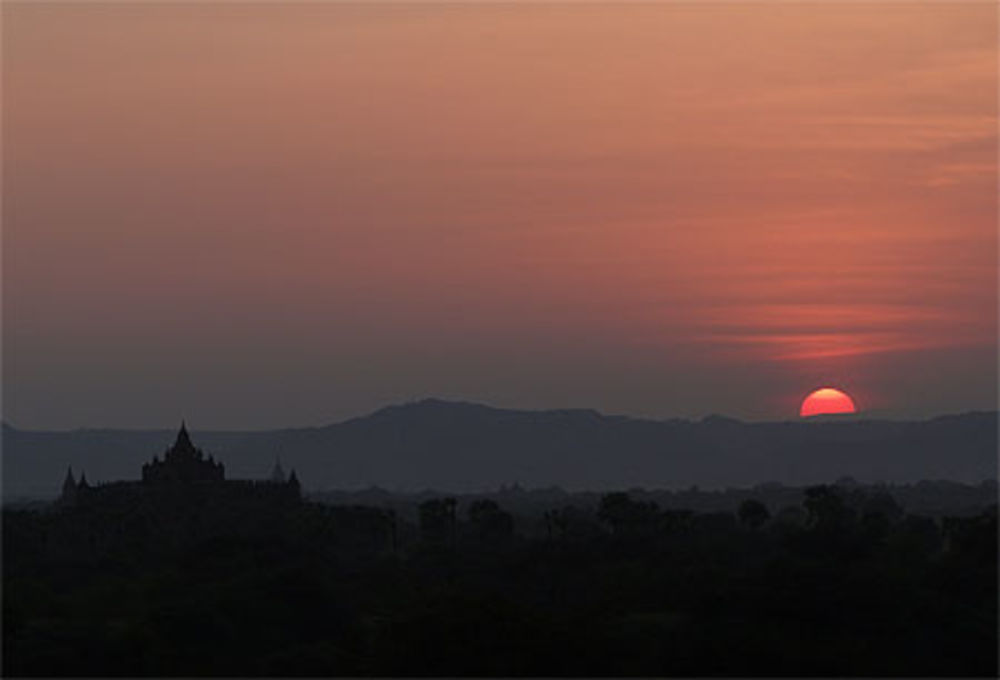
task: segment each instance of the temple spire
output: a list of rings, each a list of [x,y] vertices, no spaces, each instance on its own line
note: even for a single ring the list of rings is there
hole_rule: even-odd
[[[72,505],[75,503],[77,496],[77,486],[72,471],[72,467],[68,466],[67,474],[62,487],[62,490],[59,502],[64,505]]]
[[[68,490],[76,488],[76,482],[72,471],[72,467],[68,465],[67,474],[63,484],[63,493],[65,494]]]
[[[190,450],[194,448],[192,443],[186,427],[186,422],[183,420],[174,445],[174,449],[181,450]]]
[[[276,455],[274,468],[272,470],[270,480],[275,483],[285,483],[286,481],[285,473],[280,463],[280,456]]]

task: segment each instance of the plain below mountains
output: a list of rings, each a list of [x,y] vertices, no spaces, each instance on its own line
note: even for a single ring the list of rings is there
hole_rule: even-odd
[[[637,487],[675,489],[697,485],[709,488],[750,486],[767,480],[789,485],[824,483],[847,475],[863,482],[912,482],[928,478],[973,483],[997,478],[998,424],[997,412],[977,412],[918,421],[838,420],[750,423],[714,415],[699,421],[675,420],[662,421],[603,415],[591,410],[522,411],[432,399],[384,408],[370,415],[323,427],[255,432],[191,432],[195,445],[225,463],[227,478],[265,478],[279,455],[284,470],[295,469],[306,491],[379,487],[400,491],[435,490],[457,492],[487,490],[515,482],[527,488],[557,486],[570,490],[601,490]],[[57,496],[69,465],[78,476],[82,470],[91,484],[139,477],[142,464],[165,451],[173,442],[176,431],[82,430],[55,432],[26,431],[3,425],[3,487],[5,500]]]

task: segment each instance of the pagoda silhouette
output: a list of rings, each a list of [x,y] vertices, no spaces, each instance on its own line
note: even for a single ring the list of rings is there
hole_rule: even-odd
[[[142,466],[140,481],[118,481],[93,486],[88,483],[84,472],[76,482],[71,466],[67,471],[58,504],[64,508],[120,499],[124,496],[165,499],[188,498],[194,495],[230,500],[301,500],[301,488],[295,470],[286,477],[278,459],[268,478],[257,480],[226,480],[223,464],[194,445],[186,427],[183,421],[174,444],[165,451],[162,460],[157,456]]]
[[[206,459],[202,450],[194,446],[183,421],[174,445],[166,451],[162,461],[157,457],[142,466],[142,482],[147,483],[204,483],[224,481],[224,465],[220,462],[216,462],[211,455]]]

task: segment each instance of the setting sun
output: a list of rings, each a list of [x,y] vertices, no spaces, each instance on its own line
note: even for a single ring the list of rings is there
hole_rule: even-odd
[[[826,414],[845,414],[856,413],[857,409],[851,397],[842,391],[834,388],[820,388],[809,394],[802,403],[800,410],[800,416],[805,417]]]

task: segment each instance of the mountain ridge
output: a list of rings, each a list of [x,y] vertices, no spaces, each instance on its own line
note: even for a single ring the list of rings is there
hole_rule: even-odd
[[[427,399],[383,407],[369,414],[322,426],[251,431],[192,431],[195,444],[225,463],[228,478],[264,478],[279,453],[286,469],[294,467],[307,490],[377,486],[406,490],[432,487],[459,492],[499,487],[514,482],[533,487],[559,485],[569,489],[604,489],[636,486],[681,487],[697,484],[706,487],[743,486],[771,480],[787,484],[818,483],[849,475],[862,480],[903,482],[929,478],[973,482],[996,477],[997,412],[985,411],[942,415],[926,420],[869,420],[865,418],[748,422],[714,414],[698,420],[677,419],[659,420],[602,414],[592,409],[517,410],[496,408],[479,403]],[[6,496],[53,496],[70,465],[93,481],[137,478],[142,464],[165,450],[176,434],[171,430],[80,429],[64,431],[22,431],[5,422],[3,426],[3,489]]]
[[[324,424],[269,428],[255,430],[226,428],[201,430],[188,428],[193,432],[256,434],[308,430],[321,430],[339,426],[357,420],[363,420],[384,414],[431,406],[523,414],[583,414],[607,419],[674,424],[684,423],[699,424],[708,421],[737,423],[748,426],[786,423],[801,424],[839,422],[915,423],[972,416],[998,416],[1000,410],[982,410],[978,409],[940,414],[924,418],[901,418],[867,417],[865,412],[854,414],[836,414],[822,415],[805,418],[800,417],[771,420],[748,420],[718,413],[712,413],[699,418],[670,417],[658,418],[625,414],[605,413],[593,408],[563,408],[525,409],[501,407],[480,402],[427,397],[420,399],[386,405],[367,413]],[[73,428],[39,429],[21,428],[4,419],[0,424],[4,431],[39,433],[106,432],[175,432],[174,428],[133,428],[109,426],[84,426]]]

